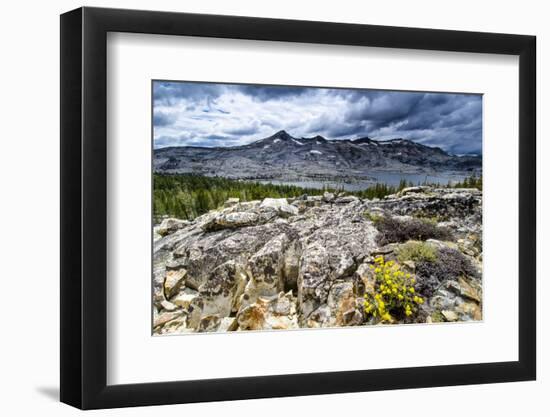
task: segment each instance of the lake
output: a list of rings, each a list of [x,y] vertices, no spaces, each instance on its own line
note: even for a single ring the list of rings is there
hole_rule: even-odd
[[[314,188],[318,189],[327,188],[343,189],[349,191],[359,191],[367,188],[377,183],[383,183],[390,185],[397,186],[403,179],[416,185],[425,183],[446,185],[450,182],[453,184],[462,181],[471,175],[471,173],[443,172],[439,173],[412,173],[390,172],[374,172],[369,175],[370,180],[350,180],[346,182],[342,181],[328,181],[306,180],[302,181],[298,180],[294,181],[270,180],[256,180],[262,183],[270,183],[278,185],[291,185],[306,188]]]

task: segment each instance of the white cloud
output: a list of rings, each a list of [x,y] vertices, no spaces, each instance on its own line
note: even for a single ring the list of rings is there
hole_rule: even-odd
[[[402,137],[430,145],[437,144],[445,149],[469,152],[481,150],[481,98],[477,96],[441,94],[312,88],[250,86],[202,83],[162,83],[155,91],[154,113],[155,117],[154,135],[155,147],[191,145],[202,146],[232,146],[245,144],[267,137],[280,130],[285,130],[297,138],[320,135],[330,139],[354,138],[368,136],[377,139],[387,139]]]

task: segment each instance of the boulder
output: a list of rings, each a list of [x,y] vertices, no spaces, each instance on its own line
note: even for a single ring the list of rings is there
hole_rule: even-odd
[[[181,318],[184,314],[182,310],[177,310],[179,311],[167,312],[163,312],[159,314],[154,314],[153,324],[153,328],[155,328],[163,326],[167,323],[177,318]]]
[[[308,327],[339,327],[360,325],[364,322],[363,305],[363,298],[356,295],[356,287],[353,281],[338,281],[333,284],[330,289],[325,303],[321,305],[311,312],[307,318],[306,323]]]
[[[312,328],[329,327],[331,318],[331,312],[329,306],[325,304],[318,307],[310,313],[306,320],[301,322],[303,327],[304,325],[307,327]]]
[[[430,187],[424,186],[415,186],[411,187],[407,187],[403,189],[399,192],[398,191],[397,196],[402,196],[413,193],[415,194],[428,192],[427,191],[431,188]]]
[[[266,211],[267,210],[272,210],[276,212],[279,216],[284,217],[288,217],[296,215],[299,213],[299,209],[296,206],[289,204],[286,198],[265,198],[260,205],[260,210]]]
[[[457,313],[451,310],[443,310],[441,312],[446,321],[452,322],[457,321],[459,317],[458,317]]]
[[[359,201],[359,198],[351,195],[347,196],[342,196],[337,198],[334,202],[337,204],[347,204]]]
[[[331,283],[329,279],[331,272],[328,260],[328,254],[324,246],[317,241],[308,245],[305,249],[301,258],[300,269],[298,277],[298,300],[300,317],[303,321],[326,300]]]
[[[453,280],[446,280],[439,286],[433,297],[429,301],[430,307],[442,314],[446,321],[463,321],[482,320],[482,288],[479,280],[472,278],[460,277],[457,281]]]
[[[248,282],[245,292],[248,303],[251,303],[260,296],[272,296],[277,294],[284,289],[283,273],[284,261],[284,253],[288,238],[284,233],[270,240],[256,253],[249,258],[246,269],[248,276]]]
[[[373,295],[375,292],[375,288],[376,280],[375,275],[370,263],[365,262],[358,267],[356,271],[356,276],[360,281],[362,285],[362,290],[360,291],[360,295],[369,294]]]
[[[246,264],[248,258],[261,249],[267,241],[282,233],[291,233],[290,225],[275,221],[269,223],[237,229],[228,229],[210,232],[201,232],[197,234],[190,234],[178,243],[172,253],[172,259],[166,261],[166,266],[174,264],[179,267],[187,270],[185,285],[197,290],[208,278],[212,270],[225,262],[232,260],[240,264]]]
[[[243,266],[233,261],[228,261],[213,270],[205,283],[201,285],[198,292],[198,296],[193,298],[188,306],[189,315],[187,323],[187,327],[192,328],[198,328],[203,318],[210,315],[218,315],[220,319],[229,316],[237,307],[237,302],[244,290],[246,282],[246,276]]]
[[[267,308],[265,304],[260,302],[256,302],[241,309],[237,317],[237,322],[241,330],[261,330],[265,329],[266,325],[266,318]]]
[[[219,314],[211,314],[213,315],[208,315],[201,318],[196,332],[216,332],[220,326],[221,322]]]
[[[182,333],[186,331],[186,320],[184,315],[183,315],[176,318],[165,323],[162,327],[158,327],[156,330],[156,334],[177,334]]]
[[[164,289],[165,297],[169,299],[178,292],[184,281],[186,274],[187,273],[185,269],[181,269],[177,270],[166,270],[166,277],[164,283]]]
[[[481,192],[475,189],[434,188],[424,186],[406,188],[394,195],[386,196],[383,200],[377,201],[371,200],[368,208],[380,208],[395,215],[411,215],[419,217],[436,218],[440,221],[454,221],[459,226],[456,232],[461,230],[463,235],[481,228],[481,207],[482,197]]]
[[[363,320],[363,307],[362,303],[363,299],[358,297],[355,291],[355,287],[352,281],[336,282],[331,288],[329,294],[327,304],[330,310],[331,317],[330,322],[331,326],[349,326],[362,324]]]
[[[254,303],[242,308],[237,315],[237,322],[240,330],[270,330],[293,329],[298,328],[298,324],[295,307],[296,302],[291,292],[285,293],[281,292],[276,297],[268,298],[259,297]]]
[[[161,303],[165,300],[164,285],[166,270],[165,264],[159,263],[153,265],[153,275],[152,279],[153,289],[153,303],[157,308],[161,308]]]
[[[225,317],[220,320],[220,322],[219,326],[217,330],[219,332],[223,332],[236,331],[238,328],[238,323],[235,317]]]
[[[169,301],[179,307],[183,308],[187,310],[195,298],[199,296],[199,292],[188,288],[186,288]]]
[[[155,232],[161,236],[165,236],[169,234],[173,233],[180,229],[181,229],[190,224],[190,222],[186,220],[182,220],[174,218],[165,218],[158,227],[155,228]]]
[[[229,316],[233,310],[237,300],[243,292],[247,280],[243,266],[233,261],[228,261],[213,270],[209,278],[199,289],[199,294],[205,301],[205,303],[212,303],[218,310],[218,314],[222,317]]]
[[[210,219],[202,225],[203,231],[212,231],[224,229],[233,229],[252,225],[257,223],[260,218],[258,214],[252,211],[244,211],[240,212],[233,212],[221,214]]]
[[[178,305],[172,303],[168,301],[165,300],[161,302],[161,306],[163,310],[171,312],[172,311],[174,311],[178,309]]]

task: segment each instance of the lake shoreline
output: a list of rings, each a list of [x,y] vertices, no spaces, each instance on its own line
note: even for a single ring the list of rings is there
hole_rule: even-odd
[[[304,188],[329,189],[339,189],[349,191],[361,191],[377,184],[384,184],[390,186],[397,186],[404,181],[413,186],[426,184],[437,185],[454,185],[463,181],[473,175],[480,176],[481,172],[458,172],[454,171],[410,173],[383,171],[369,173],[364,177],[359,178],[355,177],[351,178],[310,178],[306,177],[298,178],[279,179],[269,178],[255,178],[237,179],[244,181],[257,182],[265,184],[284,185],[290,185]]]

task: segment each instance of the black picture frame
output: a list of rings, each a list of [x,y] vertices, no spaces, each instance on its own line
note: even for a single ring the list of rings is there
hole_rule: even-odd
[[[84,7],[61,15],[61,311],[61,401],[79,408],[87,409],[291,396],[533,380],[536,376],[536,61],[536,38],[531,36],[273,19],[96,8]],[[120,32],[311,43],[514,55],[519,56],[519,294],[519,361],[507,362],[265,376],[107,386],[107,272],[107,180],[106,41],[108,32]]]

